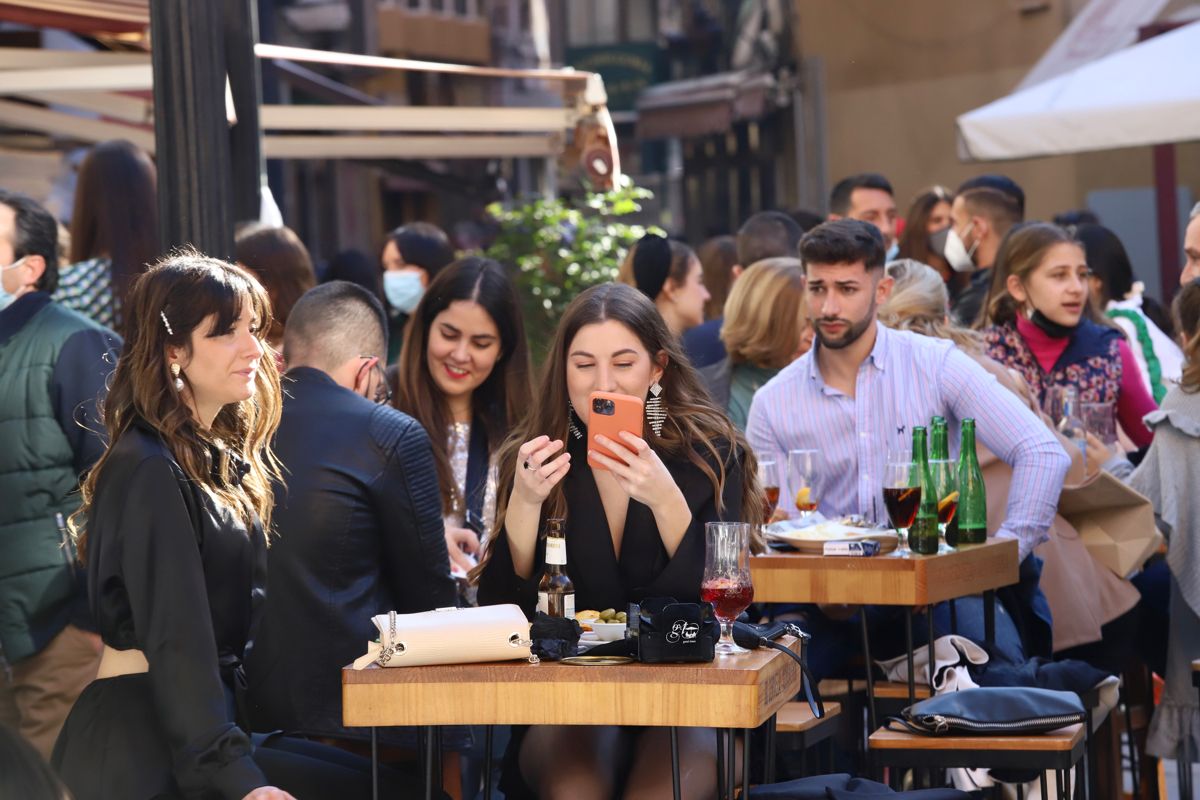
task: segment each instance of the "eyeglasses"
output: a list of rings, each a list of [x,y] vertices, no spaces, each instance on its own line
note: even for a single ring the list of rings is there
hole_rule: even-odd
[[[373,399],[375,403],[391,405],[393,394],[388,382],[386,373],[381,365],[379,357],[373,356],[360,355],[359,358],[365,359],[370,365],[370,369],[377,372],[379,377],[379,382],[376,388]]]

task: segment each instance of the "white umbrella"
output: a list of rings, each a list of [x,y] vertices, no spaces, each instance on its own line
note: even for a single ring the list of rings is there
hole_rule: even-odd
[[[1024,158],[1178,142],[1200,139],[1200,22],[1195,22],[1112,54],[1060,76],[1010,95],[957,117],[959,156],[965,159],[985,161]]]

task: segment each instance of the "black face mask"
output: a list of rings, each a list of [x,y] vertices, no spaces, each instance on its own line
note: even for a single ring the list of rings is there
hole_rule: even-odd
[[[1052,338],[1059,339],[1066,338],[1072,335],[1078,329],[1078,323],[1073,326],[1066,326],[1051,320],[1040,311],[1035,309],[1029,317],[1030,321],[1046,334]]]

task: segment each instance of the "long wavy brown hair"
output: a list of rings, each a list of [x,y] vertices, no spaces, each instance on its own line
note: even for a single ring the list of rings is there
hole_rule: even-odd
[[[82,483],[82,504],[70,522],[81,558],[86,554],[86,519],[112,449],[139,417],[155,429],[188,479],[239,514],[249,527],[257,517],[269,532],[273,504],[272,481],[281,480],[280,465],[269,445],[280,421],[281,403],[280,377],[269,350],[265,350],[256,372],[254,393],[249,399],[223,407],[208,430],[198,423],[170,373],[167,348],[173,346],[190,352],[193,336],[219,336],[232,329],[248,302],[257,321],[260,340],[270,327],[271,311],[267,293],[251,274],[239,267],[189,250],[171,254],[136,279],[129,296],[127,336],[101,411],[110,446]],[[238,458],[249,468],[239,483],[235,478]]]
[[[479,257],[467,257],[447,265],[433,279],[414,312],[408,327],[397,366],[394,389],[394,406],[419,421],[430,436],[438,479],[442,488],[443,514],[465,509],[465,501],[454,479],[448,451],[447,431],[453,420],[444,394],[431,377],[427,354],[430,330],[436,317],[452,303],[461,300],[477,303],[487,312],[499,331],[500,355],[487,379],[472,393],[473,419],[485,427],[489,452],[495,452],[503,442],[511,427],[529,408],[531,389],[531,368],[520,306],[513,284],[503,266],[493,260]]]
[[[1173,310],[1177,327],[1185,356],[1185,362],[1179,386],[1187,393],[1200,393],[1200,279],[1195,279],[1184,286],[1174,300]]]
[[[742,473],[742,498],[741,521],[760,523],[763,517],[763,495],[758,482],[756,460],[745,439],[722,410],[713,405],[697,374],[651,300],[636,289],[623,283],[607,283],[585,290],[569,305],[562,317],[529,412],[500,449],[497,509],[494,530],[497,535],[504,523],[508,500],[508,491],[514,483],[520,446],[542,434],[568,442],[570,417],[566,372],[569,348],[583,326],[617,320],[635,334],[651,356],[665,355],[664,373],[659,381],[668,416],[659,437],[645,422],[641,436],[656,452],[694,464],[712,481],[718,513],[723,513],[722,497],[728,467],[740,458]],[[541,520],[568,517],[561,480],[542,505]],[[494,534],[471,577],[476,578],[490,560],[490,544],[498,539]]]

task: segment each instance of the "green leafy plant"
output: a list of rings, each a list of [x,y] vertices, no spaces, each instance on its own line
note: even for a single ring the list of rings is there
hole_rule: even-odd
[[[541,364],[551,344],[557,324],[568,304],[580,293],[591,286],[615,280],[629,248],[648,231],[662,234],[661,229],[631,223],[621,220],[641,211],[640,201],[654,196],[648,189],[637,187],[626,177],[615,189],[605,192],[587,192],[580,203],[563,199],[539,200],[508,208],[499,203],[489,206],[488,211],[499,222],[500,232],[487,252],[488,256],[511,267],[522,304],[528,341],[534,360]]]

